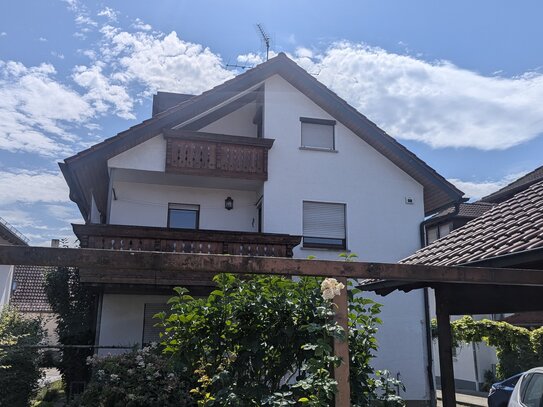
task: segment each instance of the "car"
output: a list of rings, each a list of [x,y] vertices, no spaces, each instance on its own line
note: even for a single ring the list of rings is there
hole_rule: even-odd
[[[522,375],[524,373],[520,373],[502,381],[492,384],[488,396],[488,407],[507,407],[510,398],[516,384]]]
[[[543,407],[543,367],[538,367],[528,370],[527,372],[523,373],[515,386],[507,407]]]

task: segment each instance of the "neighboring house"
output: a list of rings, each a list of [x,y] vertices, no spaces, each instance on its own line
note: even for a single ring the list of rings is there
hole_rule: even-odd
[[[128,250],[149,250],[203,253],[219,253],[307,258],[310,254],[320,259],[338,259],[339,254],[346,251],[357,253],[363,261],[395,262],[420,249],[420,227],[425,217],[460,200],[463,194],[417,157],[284,55],[280,55],[198,96],[158,93],[153,102],[153,117],[66,160],[60,165],[70,189],[70,197],[78,205],[86,224],[72,226],[83,247]],[[130,346],[156,340],[157,334],[152,315],[163,308],[172,291],[171,283],[150,271],[144,275],[126,271],[111,279],[106,271],[80,270],[81,281],[95,289],[99,299],[96,318],[96,343],[102,346]],[[384,322],[378,333],[380,348],[375,364],[377,368],[387,368],[404,380],[407,390],[403,395],[414,405],[427,405],[432,390],[426,336],[429,322],[425,313],[425,301],[422,292],[392,294],[385,299],[382,315]],[[197,295],[211,289],[209,278],[186,273],[186,285]]]
[[[6,221],[0,217],[0,245],[28,245],[28,239]],[[14,267],[11,265],[0,265],[0,308],[4,305],[9,303],[12,289],[13,273]]]
[[[420,250],[401,262],[406,263],[446,266],[461,265],[534,269],[543,267],[543,166],[482,200],[495,203],[492,209],[441,239]],[[483,344],[465,344],[462,348],[457,350],[455,365],[455,376],[458,388],[479,389],[484,379],[484,371],[491,369],[491,365],[496,363],[495,351]],[[526,326],[540,325],[542,312],[525,312],[504,318],[508,322]],[[496,319],[501,319],[502,315],[478,315],[479,319],[484,317]]]
[[[480,216],[497,204],[503,202],[537,182],[543,179],[543,166],[542,166],[521,177],[495,192],[474,202],[463,202],[457,203],[439,212],[427,219],[424,223],[423,232],[424,230],[422,245],[425,246],[445,236],[453,230],[457,229],[463,226],[468,222]]]

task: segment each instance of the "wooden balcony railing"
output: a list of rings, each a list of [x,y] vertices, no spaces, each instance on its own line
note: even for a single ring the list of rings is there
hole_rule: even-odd
[[[226,135],[178,130],[164,130],[163,133],[167,143],[166,152],[166,172],[193,175],[223,177],[259,180],[267,181],[267,170],[268,150],[272,147],[274,140],[268,139]]]
[[[293,257],[292,249],[300,243],[301,237],[283,234],[273,234],[227,231],[173,229],[154,227],[92,224],[82,225],[73,224],[73,229],[80,241],[81,247],[86,248],[143,251],[155,251],[189,253],[221,254],[282,257]]]

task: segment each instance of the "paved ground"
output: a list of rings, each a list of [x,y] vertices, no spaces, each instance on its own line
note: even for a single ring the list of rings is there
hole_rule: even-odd
[[[474,392],[470,394],[456,393],[457,406],[461,406],[476,407],[482,406],[487,407],[487,402],[486,393],[476,393]],[[440,407],[442,406],[441,401],[441,391],[437,389],[437,400],[438,398],[437,406]]]

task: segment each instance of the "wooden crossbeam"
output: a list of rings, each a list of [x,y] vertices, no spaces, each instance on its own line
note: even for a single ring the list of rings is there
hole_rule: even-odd
[[[126,271],[131,270],[131,278],[149,279],[149,273],[154,273],[155,283],[160,284],[162,279],[173,285],[182,273],[197,272],[214,274],[222,272],[241,274],[264,274],[355,278],[360,279],[381,279],[435,283],[492,284],[498,285],[543,286],[543,270],[470,267],[450,267],[386,263],[353,262],[264,257],[157,252],[39,247],[23,246],[0,246],[0,264],[55,266],[71,266],[97,270],[104,283],[108,283],[108,278],[116,278],[116,282],[126,276]]]

